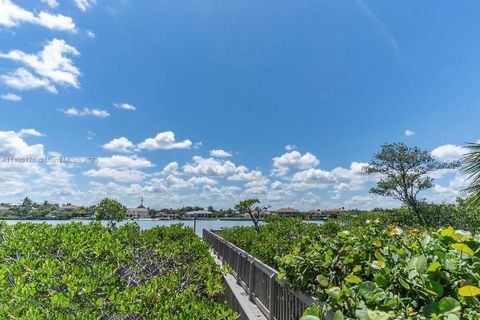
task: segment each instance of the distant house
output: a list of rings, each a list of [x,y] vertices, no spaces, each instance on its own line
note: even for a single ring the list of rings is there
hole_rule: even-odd
[[[141,203],[137,208],[133,208],[127,209],[127,217],[135,219],[142,218],[146,218],[150,217],[148,208],[144,207],[143,202],[143,198],[141,199]]]
[[[335,218],[337,217],[344,212],[344,208],[342,206],[341,208],[337,208],[324,210],[309,210],[308,213],[310,214],[310,218],[313,219]]]
[[[213,217],[213,213],[207,210],[198,210],[196,211],[192,211],[185,213],[185,217],[190,218],[211,218]]]
[[[299,210],[293,208],[289,208],[290,207],[286,208],[281,208],[275,211],[276,214],[280,216],[292,217],[293,216],[298,216],[301,214]]]
[[[1,205],[0,206],[0,213],[5,212],[11,209],[10,208],[10,207],[5,206]]]
[[[70,203],[66,203],[68,204],[62,204],[61,208],[60,209],[60,210],[67,211],[72,211],[77,209],[81,207],[79,206],[73,205]]]

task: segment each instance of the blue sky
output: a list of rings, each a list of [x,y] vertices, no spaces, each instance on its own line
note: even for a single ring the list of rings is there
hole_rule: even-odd
[[[115,197],[131,207],[144,197],[147,205],[154,207],[175,207],[192,204],[229,207],[242,198],[257,197],[274,207],[291,206],[308,209],[337,207],[362,208],[399,205],[392,201],[370,195],[367,190],[375,181],[361,174],[361,167],[383,143],[401,141],[430,150],[440,160],[454,160],[461,156],[464,143],[478,140],[480,61],[478,3],[471,1],[457,2],[455,6],[447,2],[385,1],[134,1],[54,0],[32,1],[0,0],[0,155],[41,157],[56,156],[77,156],[100,157],[98,164],[1,164],[0,201],[15,202],[28,195],[36,200],[90,204],[105,196]],[[459,171],[438,172],[435,189],[423,194],[429,201],[448,202],[460,194],[464,178]]]

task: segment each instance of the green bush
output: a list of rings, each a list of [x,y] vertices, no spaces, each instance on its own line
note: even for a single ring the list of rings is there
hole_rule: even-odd
[[[446,319],[451,320],[480,318],[480,235],[456,230],[451,227],[438,231],[404,231],[397,227],[384,228],[371,220],[368,224],[364,219],[364,226],[343,231],[331,237],[304,238],[289,254],[277,259],[281,274],[286,280],[288,285],[309,294],[316,296],[325,303],[319,315],[324,315],[328,311],[335,313],[337,319]]]
[[[266,264],[276,268],[275,256],[282,256],[290,253],[296,243],[306,236],[314,237],[320,234],[321,229],[317,224],[304,222],[300,219],[294,218],[272,217],[266,225],[260,226],[260,232],[257,233],[253,227],[235,227],[221,230],[216,232],[222,237],[249,253]]]
[[[0,223],[0,319],[237,319],[236,315],[226,304],[219,302],[223,291],[221,272],[210,255],[207,246],[195,234],[193,230],[179,225],[141,230],[137,224],[128,224],[113,231],[99,223],[84,225],[77,223],[54,225],[21,223],[10,226]]]
[[[426,226],[423,226],[418,219],[417,215],[412,210],[405,208],[392,209],[388,210],[383,210],[379,212],[370,212],[348,213],[341,215],[338,221],[341,225],[349,227],[354,226],[360,226],[364,224],[365,220],[369,219],[373,221],[378,219],[382,225],[400,225],[406,227],[422,227],[439,228],[447,226],[469,231],[475,231],[480,229],[480,208],[467,205],[464,201],[460,200],[456,205],[446,204],[436,205],[438,204],[422,204],[422,215],[426,221]]]

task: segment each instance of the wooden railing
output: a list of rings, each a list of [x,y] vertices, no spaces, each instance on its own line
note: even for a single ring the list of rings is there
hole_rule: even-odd
[[[300,319],[305,309],[312,303],[319,303],[318,299],[305,295],[300,292],[290,290],[286,288],[283,280],[278,279],[278,271],[256,259],[247,253],[211,231],[203,229],[203,238],[210,246],[219,259],[230,266],[237,281],[244,289],[248,293],[250,300],[254,302],[269,320],[293,320]]]

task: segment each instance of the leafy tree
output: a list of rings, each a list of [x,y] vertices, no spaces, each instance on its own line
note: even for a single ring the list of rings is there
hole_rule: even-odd
[[[97,220],[109,220],[110,224],[115,228],[115,223],[121,221],[126,215],[126,208],[119,202],[115,200],[107,198],[102,199],[96,207],[95,215]]]
[[[240,201],[235,207],[236,211],[237,209],[241,214],[248,213],[254,225],[257,232],[260,232],[259,225],[260,212],[267,210],[270,206],[265,206],[261,207],[257,205],[261,202],[257,199],[245,199],[247,200]]]
[[[480,205],[480,143],[472,143],[467,146],[469,152],[462,158],[463,170],[467,176],[469,182],[469,186],[465,190],[470,196],[468,203],[475,205]]]
[[[421,222],[425,225],[425,220],[421,212],[421,202],[417,197],[419,192],[431,188],[433,179],[427,174],[431,172],[442,169],[449,169],[457,167],[459,164],[455,162],[443,162],[435,160],[429,152],[416,147],[409,147],[403,143],[388,143],[381,146],[380,152],[376,153],[368,165],[363,168],[364,172],[371,175],[379,175],[380,179],[375,187],[370,189],[370,193],[393,198],[401,201],[409,208],[415,212]]]

